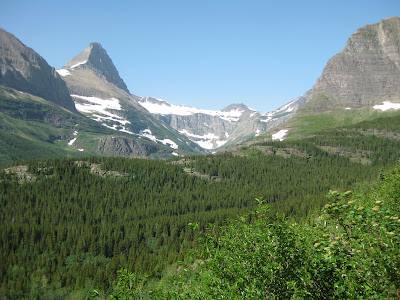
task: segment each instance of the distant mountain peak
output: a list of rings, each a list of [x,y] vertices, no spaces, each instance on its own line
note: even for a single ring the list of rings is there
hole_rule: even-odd
[[[105,49],[97,42],[91,42],[81,53],[76,56],[63,67],[63,69],[90,69],[99,75],[104,76],[107,81],[113,84],[119,88],[129,93],[129,91],[126,85],[120,76],[110,57],[108,55]]]
[[[249,107],[242,103],[233,103],[235,104],[231,104],[223,109],[222,110],[223,112],[227,112],[235,110],[244,111],[249,110]]]

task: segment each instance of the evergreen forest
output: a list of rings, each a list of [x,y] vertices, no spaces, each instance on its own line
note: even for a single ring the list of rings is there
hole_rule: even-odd
[[[91,294],[106,295],[116,298],[195,298],[195,290],[199,299],[240,298],[247,294],[250,299],[287,299],[295,295],[299,298],[324,299],[346,298],[350,295],[369,296],[392,296],[399,291],[398,259],[393,259],[393,247],[398,236],[398,210],[398,170],[389,176],[384,170],[396,165],[400,157],[399,117],[393,116],[391,120],[383,118],[317,134],[298,140],[288,140],[280,142],[261,141],[232,152],[207,156],[179,157],[164,161],[110,157],[54,158],[13,162],[0,172],[0,299],[57,299],[71,297],[86,298]],[[385,250],[363,242],[363,228],[373,232],[375,222],[385,234]],[[365,259],[371,253],[357,255],[367,248],[374,248],[374,259],[368,259],[368,267],[383,266],[377,255],[383,250],[388,267],[376,268],[376,275],[357,265],[356,259]],[[268,257],[254,255],[259,261],[275,257],[274,263],[261,270],[254,267],[258,263],[243,256],[244,248],[250,254],[262,247]],[[365,188],[377,179],[385,183],[374,192],[365,191],[365,196],[339,192]],[[352,235],[347,242],[354,246],[332,247],[345,234]],[[372,200],[391,203],[389,208],[373,210]],[[182,273],[178,264],[183,261],[190,265],[183,268],[197,271]],[[379,221],[387,217],[371,215],[377,211],[390,216],[381,227]],[[355,275],[342,277],[344,270],[356,270]],[[349,206],[356,198],[366,202]],[[389,285],[385,290],[377,290],[378,284]],[[347,290],[334,289],[337,282]],[[234,263],[224,262],[224,257],[232,258]],[[165,281],[169,273],[175,274],[170,281]],[[352,256],[352,265],[348,265],[347,256]],[[357,227],[352,221],[357,221],[365,227]],[[238,282],[235,274],[242,274]],[[377,280],[381,273],[384,281]],[[247,240],[251,245],[243,246]]]

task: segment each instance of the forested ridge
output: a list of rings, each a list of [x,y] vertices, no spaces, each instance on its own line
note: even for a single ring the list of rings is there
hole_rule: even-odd
[[[262,199],[272,207],[268,214],[282,213],[299,222],[305,219],[311,211],[321,208],[326,202],[325,196],[329,190],[348,190],[360,183],[375,179],[383,167],[394,165],[400,156],[400,143],[396,139],[367,134],[360,129],[352,127],[323,133],[301,140],[277,142],[262,142],[238,152],[209,156],[196,156],[165,161],[102,157],[45,159],[15,163],[14,166],[26,166],[28,176],[19,176],[12,172],[12,165],[0,174],[0,235],[0,297],[19,299],[24,298],[41,298],[64,297],[73,291],[97,289],[109,291],[119,269],[123,268],[155,278],[161,278],[166,267],[185,258],[189,250],[196,246],[196,234],[188,227],[188,223],[200,223],[199,233],[209,224],[223,225],[226,219],[242,215],[256,207],[255,198]],[[205,173],[208,177],[197,176]]]

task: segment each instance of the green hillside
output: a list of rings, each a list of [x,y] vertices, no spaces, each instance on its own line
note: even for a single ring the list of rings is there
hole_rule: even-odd
[[[105,127],[96,122],[89,119],[83,115],[72,113],[46,100],[2,86],[0,92],[0,167],[17,160],[54,157],[79,157],[93,155],[115,155],[115,150],[110,147],[106,149],[99,149],[99,141],[107,139],[119,139],[120,146],[114,146],[126,156],[137,156],[136,153],[130,153],[123,148],[124,144],[136,139],[133,143],[140,149],[142,154],[155,158],[171,157],[171,149],[163,145],[157,145],[144,139],[139,140],[128,134],[120,133]],[[78,138],[72,145],[67,145],[73,138]]]
[[[367,108],[353,109],[349,110],[341,109],[337,109],[327,112],[313,112],[301,111],[291,120],[282,126],[289,129],[288,137],[296,138],[307,137],[308,135],[346,126],[351,126],[361,122],[367,121],[366,122],[377,119],[383,119],[394,116],[398,116],[400,112],[396,111],[383,112],[375,110],[376,109],[365,107]]]
[[[208,224],[223,225],[227,218],[234,218],[256,208],[255,198],[261,199],[270,205],[269,217],[278,212],[300,222],[327,203],[325,196],[330,190],[348,190],[377,178],[383,167],[394,166],[400,157],[400,143],[398,139],[398,115],[391,119],[378,119],[353,126],[320,133],[306,139],[277,142],[262,142],[245,147],[236,152],[210,156],[196,156],[165,161],[105,157],[44,159],[16,163],[2,172],[0,181],[1,229],[0,245],[2,254],[0,296],[15,298],[60,295],[64,297],[74,291],[81,290],[83,294],[95,288],[106,292],[111,290],[117,271],[122,268],[157,279],[161,278],[173,264],[185,258],[189,250],[194,247],[197,234],[188,227],[187,223],[200,223],[200,232],[204,231]]]

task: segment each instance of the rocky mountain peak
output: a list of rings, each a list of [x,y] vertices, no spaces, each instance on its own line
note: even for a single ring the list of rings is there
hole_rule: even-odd
[[[108,55],[105,49],[97,42],[93,42],[88,45],[85,50],[76,56],[63,67],[63,69],[89,69],[96,73],[97,75],[104,76],[107,81],[113,84],[119,88],[129,93],[128,89],[126,85],[120,76],[110,57]]]
[[[70,110],[76,112],[75,106],[70,96],[65,83],[57,73],[55,69],[50,66],[42,57],[33,50],[25,45],[13,35],[0,28],[0,84],[8,86],[18,90],[22,92],[26,92],[50,101]]]
[[[222,110],[223,112],[227,112],[235,110],[241,111],[245,111],[250,109],[245,105],[242,103],[233,103],[235,104],[231,104],[223,109]]]
[[[396,17],[392,17],[375,24],[367,25],[359,29],[349,38],[343,51],[330,59],[325,67],[321,76],[317,81],[312,90],[307,100],[308,104],[304,108],[314,110],[329,110],[336,107],[347,108],[356,108],[369,106],[387,101],[400,102],[400,18]]]

